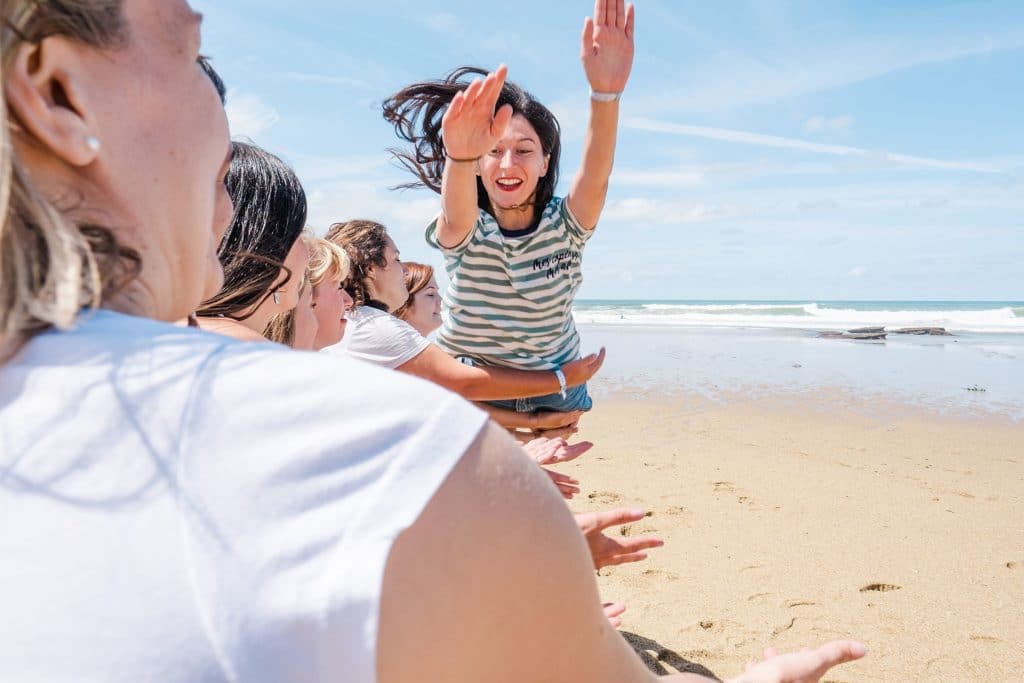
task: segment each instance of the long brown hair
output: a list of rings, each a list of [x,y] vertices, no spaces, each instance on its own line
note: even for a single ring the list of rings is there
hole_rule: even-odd
[[[387,232],[384,225],[370,220],[356,219],[331,225],[325,237],[329,241],[344,249],[351,260],[350,274],[343,285],[352,298],[355,306],[372,305],[387,310],[383,303],[372,300],[368,293],[367,278],[370,267],[375,266],[382,268],[387,266],[385,252],[387,245]]]
[[[139,252],[122,246],[108,227],[76,224],[62,213],[78,206],[58,206],[39,192],[12,151],[12,134],[28,135],[5,106],[0,109],[0,289],[0,359],[9,355],[34,335],[51,327],[68,328],[84,307],[97,307],[136,277],[142,268]],[[25,43],[38,43],[48,36],[62,35],[97,48],[115,49],[125,44],[128,38],[120,0],[0,0],[0,55],[4,77],[19,47]]]
[[[404,320],[409,312],[414,302],[415,295],[426,287],[434,276],[434,269],[432,266],[415,262],[405,262],[403,265],[405,269],[405,282],[409,295],[405,303],[392,314]]]

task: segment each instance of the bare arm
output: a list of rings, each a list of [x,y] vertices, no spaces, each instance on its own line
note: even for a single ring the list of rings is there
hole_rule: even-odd
[[[459,362],[432,344],[425,350],[396,369],[400,371],[434,382],[470,400],[496,400],[514,398],[540,396],[559,392],[560,385],[554,373],[547,371],[528,371],[488,366],[470,366]],[[603,363],[605,353],[603,348],[598,354],[594,354],[568,364],[562,368],[569,387],[585,383],[597,372]]]
[[[594,18],[586,18],[582,36],[581,57],[590,87],[594,92],[609,93],[621,93],[625,88],[632,66],[634,47],[634,8],[632,4],[625,6],[623,0],[595,0]],[[567,201],[570,209],[585,229],[593,229],[598,223],[605,201],[614,160],[620,104],[617,100],[606,102],[591,100],[591,114],[585,138],[582,162],[569,193]]]
[[[553,436],[570,436],[577,431],[577,424],[584,411],[529,413],[522,413],[512,410],[495,407],[481,402],[478,407],[488,413],[495,422],[508,429],[527,429],[534,433],[541,432],[548,436],[549,431]]]
[[[437,220],[437,240],[442,247],[450,248],[462,244],[474,227],[479,216],[476,175],[476,160],[491,150],[506,128],[512,115],[512,108],[507,104],[495,113],[495,105],[503,87],[507,70],[503,65],[482,80],[477,79],[454,97],[442,119],[442,136],[447,156],[442,177],[442,210]]]
[[[500,428],[492,425],[474,442],[415,523],[398,538],[389,555],[383,579],[377,647],[378,682],[395,683],[417,680],[462,683],[492,682],[627,683],[666,681],[705,683],[711,679],[690,674],[655,679],[608,621],[601,609],[590,556],[573,517],[542,474]],[[775,657],[751,668],[737,680],[755,683],[814,683],[833,665],[862,656],[855,643],[841,642],[803,653]]]

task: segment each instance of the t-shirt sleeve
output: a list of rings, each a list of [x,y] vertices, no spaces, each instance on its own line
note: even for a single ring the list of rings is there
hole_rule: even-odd
[[[207,613],[214,642],[242,642],[226,652],[240,680],[374,680],[377,627],[384,569],[395,538],[414,523],[487,422],[486,415],[457,396],[429,382],[343,358],[293,351],[237,349],[205,363],[183,433],[187,454],[177,473],[189,495],[180,504],[189,511],[186,535],[196,598]],[[247,647],[239,626],[261,635]],[[244,615],[222,611],[231,605],[243,606]]]
[[[466,237],[461,243],[450,248],[442,246],[438,240],[437,233],[437,226],[438,218],[436,218],[430,223],[426,229],[425,236],[427,244],[439,250],[447,257],[459,257],[464,253],[472,241],[474,236],[480,228],[480,220],[478,216],[478,219],[472,230],[470,230]]]
[[[341,348],[351,357],[393,370],[411,360],[428,348],[430,342],[406,322],[391,315],[386,314],[371,318],[351,332],[351,337],[346,339]]]
[[[568,205],[567,198],[559,198],[558,213],[565,227],[567,233],[577,246],[581,248],[590,239],[594,232],[594,229],[588,230],[584,229]]]

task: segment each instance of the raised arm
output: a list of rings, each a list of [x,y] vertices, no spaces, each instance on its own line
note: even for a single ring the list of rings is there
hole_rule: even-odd
[[[539,396],[556,393],[561,389],[556,373],[548,371],[529,371],[487,366],[470,366],[459,362],[434,345],[430,345],[418,355],[397,368],[400,371],[434,382],[470,400],[496,400]],[[576,386],[587,382],[600,368],[604,361],[605,353],[603,348],[599,353],[589,355],[562,367],[568,387]]]
[[[478,216],[478,206],[476,172],[476,160],[491,150],[506,128],[512,116],[512,106],[505,105],[495,113],[495,107],[507,74],[507,68],[503,65],[484,79],[476,79],[464,90],[455,95],[442,119],[442,133],[446,157],[441,183],[442,209],[437,221],[437,239],[442,247],[453,247],[463,242],[475,226]]]
[[[619,114],[619,96],[627,84],[633,62],[634,46],[634,5],[625,6],[623,0],[595,0],[594,18],[588,17],[585,21],[582,35],[581,58],[592,93],[590,119],[584,143],[582,163],[574,179],[567,199],[569,207],[582,226],[589,230],[597,226],[606,198],[609,179],[613,166]]]
[[[599,602],[592,560],[572,515],[542,474],[499,427],[491,426],[477,439],[440,488],[415,524],[400,536],[391,550],[384,572],[377,643],[378,682],[395,683],[416,680],[455,683],[543,681],[566,683],[655,683],[659,681],[706,682],[711,679],[688,674],[656,679],[608,622]],[[786,682],[814,683],[832,665],[858,657],[854,645],[843,643],[804,653],[775,658],[749,669],[742,679],[751,683]]]

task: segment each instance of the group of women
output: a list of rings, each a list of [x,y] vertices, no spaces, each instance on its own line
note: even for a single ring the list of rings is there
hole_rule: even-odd
[[[221,98],[200,52],[200,18],[184,0],[0,0],[3,107],[0,124],[0,403],[0,597],[0,671],[17,681],[647,681],[652,675],[613,628],[598,599],[593,568],[643,553],[600,533],[622,516],[572,516],[536,462],[569,457],[570,452],[533,459],[483,412],[464,400],[560,395],[595,374],[603,355],[558,363],[557,372],[463,364],[414,335],[388,336],[399,310],[418,325],[437,322],[410,299],[397,248],[384,229],[358,221],[335,225],[324,240],[306,235],[302,187],[281,161],[251,145],[231,144]],[[837,640],[812,651],[766,656],[734,681],[818,681],[831,666],[863,656],[861,644]],[[618,0],[599,0],[583,31],[584,63],[632,35],[632,12]],[[466,85],[459,111],[483,111],[501,73]],[[442,246],[464,226],[464,201],[452,196],[452,222],[436,231]],[[459,165],[479,148],[466,138],[450,157]],[[506,172],[494,182],[515,195],[519,181]],[[618,107],[597,88],[594,108]],[[398,372],[356,359],[373,354]],[[567,220],[591,201],[568,202]],[[493,125],[513,119],[512,104]],[[684,673],[677,680],[708,680]]]

